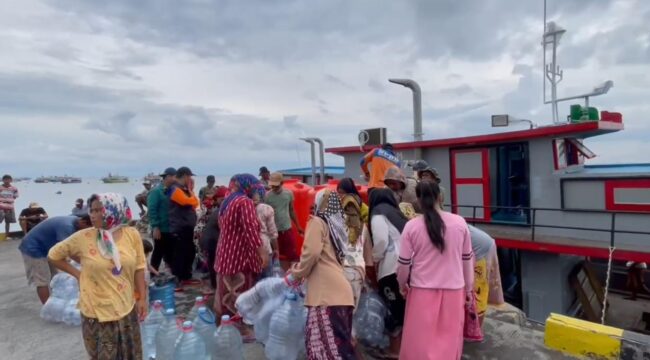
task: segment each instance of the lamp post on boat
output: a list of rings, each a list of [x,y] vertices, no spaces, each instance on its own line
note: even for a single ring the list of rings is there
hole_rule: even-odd
[[[312,186],[316,185],[316,167],[315,146],[315,142],[313,138],[300,138],[300,140],[302,140],[310,144],[311,150],[311,173],[312,175],[311,180],[311,184]]]
[[[387,81],[396,84],[401,85],[410,89],[411,89],[413,96],[413,108],[414,130],[413,136],[415,141],[423,141],[422,122],[421,90],[421,89],[418,83],[411,79],[398,79],[392,78]],[[420,147],[415,149],[415,160],[420,160],[422,156]]]

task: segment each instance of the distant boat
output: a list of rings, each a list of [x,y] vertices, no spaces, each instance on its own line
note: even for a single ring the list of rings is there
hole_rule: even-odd
[[[109,173],[107,177],[102,178],[103,183],[127,183],[129,182],[129,178],[125,176],[113,175]]]
[[[37,178],[33,181],[36,183],[48,183],[50,182],[49,178],[47,178],[42,176]]]
[[[62,194],[62,191],[57,191],[56,194],[58,195]]]
[[[150,182],[152,186],[156,186],[157,184],[161,182],[161,178],[159,175],[149,172],[143,179],[144,181],[148,181]]]
[[[12,179],[16,182],[28,181],[32,179],[29,177],[19,177]]]
[[[60,179],[62,184],[81,183],[82,181],[82,179],[78,177],[73,177],[65,176]]]

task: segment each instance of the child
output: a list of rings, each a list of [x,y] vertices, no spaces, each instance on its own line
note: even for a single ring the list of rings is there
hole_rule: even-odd
[[[269,205],[262,202],[265,194],[265,188],[262,186],[257,186],[255,190],[253,198],[256,208],[257,215],[261,226],[261,234],[262,241],[269,254],[270,259],[275,260],[279,258],[279,253],[277,240],[278,238],[278,231],[275,222],[274,209]],[[267,277],[271,275],[273,266],[273,261],[269,261],[269,266],[263,270],[262,277]]]

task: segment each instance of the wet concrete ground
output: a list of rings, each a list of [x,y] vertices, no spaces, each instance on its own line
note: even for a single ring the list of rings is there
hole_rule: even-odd
[[[83,346],[80,327],[73,327],[62,324],[51,324],[39,318],[40,305],[34,289],[27,286],[22,258],[18,249],[19,240],[0,241],[0,358],[4,360],[66,360],[87,358]],[[572,359],[543,347],[543,331],[526,323],[514,312],[502,311],[493,314],[485,323],[486,342],[479,344],[466,344],[463,359],[538,359],[549,360]],[[245,358],[249,360],[264,360],[263,348],[258,344],[245,345]],[[187,294],[188,299],[193,295]]]

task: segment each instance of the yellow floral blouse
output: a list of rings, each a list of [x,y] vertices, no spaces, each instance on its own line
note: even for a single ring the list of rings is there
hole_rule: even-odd
[[[123,234],[115,242],[120,255],[122,270],[118,276],[111,273],[114,266],[112,261],[103,257],[100,253],[97,244],[98,230],[93,228],[81,230],[54,246],[50,251],[48,257],[53,260],[63,260],[69,257],[76,257],[80,259],[81,265],[79,309],[83,316],[97,319],[101,322],[116,321],[129,314],[135,305],[135,271],[147,269],[141,237],[135,228],[125,227],[120,230]]]

